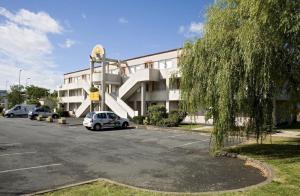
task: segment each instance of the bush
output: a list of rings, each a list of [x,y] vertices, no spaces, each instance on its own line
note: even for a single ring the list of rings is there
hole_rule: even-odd
[[[5,107],[0,106],[0,113],[2,113],[4,108]]]
[[[154,106],[150,106],[148,109],[150,124],[154,125],[158,125],[160,120],[167,117],[166,109],[165,106],[161,105],[152,105]]]
[[[90,92],[98,92],[99,90],[99,89],[93,86],[91,87],[90,88]]]
[[[145,116],[134,116],[136,117],[132,117],[134,118],[132,119],[134,123],[139,124],[141,125],[141,123],[142,125],[145,118]]]
[[[69,112],[68,111],[64,111],[62,108],[58,108],[60,109],[57,109],[57,114],[61,117],[69,117]]]
[[[167,118],[169,118],[176,122],[176,126],[178,125],[183,121],[187,114],[185,114],[187,113],[181,110],[173,110],[175,111],[171,111],[169,114],[169,117]]]
[[[157,125],[163,127],[171,127],[178,126],[177,119],[171,118],[163,118],[165,119],[161,119],[158,123]]]

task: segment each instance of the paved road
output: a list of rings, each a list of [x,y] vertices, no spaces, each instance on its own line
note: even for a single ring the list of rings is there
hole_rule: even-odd
[[[261,182],[264,178],[260,176],[257,169],[245,167],[243,161],[227,158],[214,158],[207,155],[209,138],[210,137],[196,133],[189,133],[181,131],[153,131],[140,129],[108,130],[99,132],[87,131],[83,126],[65,126],[43,122],[32,121],[27,119],[12,119],[0,118],[0,195],[13,195],[33,192],[101,177],[115,180],[122,183],[155,190],[191,192],[230,189],[243,187]]]

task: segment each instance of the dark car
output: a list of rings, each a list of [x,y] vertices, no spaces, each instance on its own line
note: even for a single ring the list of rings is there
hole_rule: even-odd
[[[28,118],[30,119],[34,119],[39,116],[45,117],[49,117],[50,116],[54,119],[60,118],[58,117],[60,116],[56,113],[54,112],[50,112],[52,111],[46,108],[36,108],[34,109],[28,113]]]

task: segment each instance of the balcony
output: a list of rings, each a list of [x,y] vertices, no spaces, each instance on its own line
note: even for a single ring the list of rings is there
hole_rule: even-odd
[[[117,74],[114,74],[106,73],[106,83],[110,84],[121,85],[121,76]],[[95,72],[93,75],[93,82],[96,84],[100,84],[102,80],[102,76],[101,72]]]

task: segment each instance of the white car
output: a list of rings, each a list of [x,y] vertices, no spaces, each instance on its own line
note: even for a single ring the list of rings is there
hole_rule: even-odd
[[[98,112],[89,112],[84,119],[83,124],[88,130],[94,130],[98,131],[104,128],[117,128],[115,127],[127,128],[129,125],[129,120],[124,118],[121,118],[114,113],[110,111],[100,111]]]

